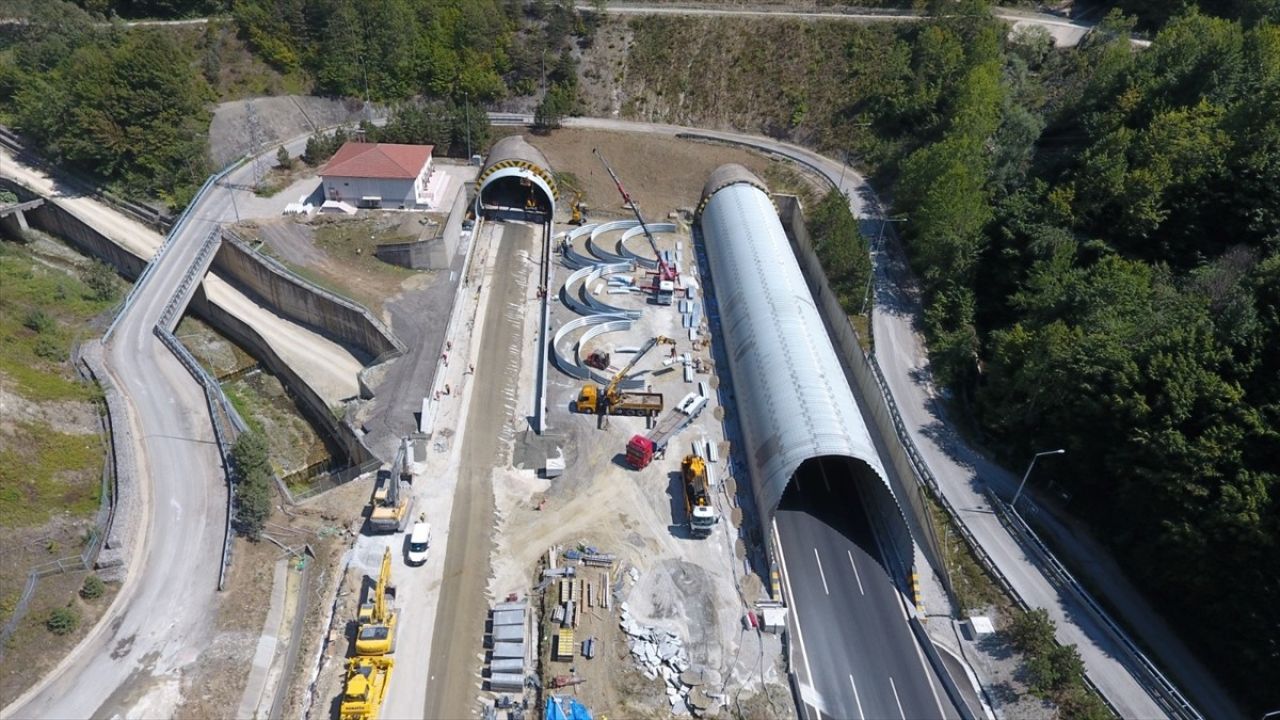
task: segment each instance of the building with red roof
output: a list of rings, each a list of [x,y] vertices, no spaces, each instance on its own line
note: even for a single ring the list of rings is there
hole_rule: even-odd
[[[343,202],[359,207],[372,208],[415,209],[428,205],[428,182],[432,172],[432,146],[383,143],[346,142],[320,171],[325,199]]]

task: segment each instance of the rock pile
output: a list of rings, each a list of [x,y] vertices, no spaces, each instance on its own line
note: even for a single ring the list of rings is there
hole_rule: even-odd
[[[644,675],[651,680],[661,677],[667,686],[666,691],[673,715],[697,714],[721,703],[716,687],[708,687],[707,678],[713,672],[698,668],[692,670],[688,654],[680,637],[674,633],[643,624],[631,617],[627,604],[623,602],[620,606],[620,627],[627,636],[631,654],[641,667]],[[696,697],[691,691],[697,689]],[[713,676],[718,680],[718,672]]]

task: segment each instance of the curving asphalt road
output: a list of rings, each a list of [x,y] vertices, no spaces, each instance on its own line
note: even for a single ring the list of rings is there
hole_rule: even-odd
[[[52,672],[2,711],[0,718],[141,717],[170,717],[181,698],[182,676],[193,669],[211,640],[216,607],[217,568],[221,564],[227,490],[202,389],[151,332],[209,232],[235,217],[230,189],[217,186],[201,197],[168,251],[160,255],[150,276],[136,287],[105,352],[107,366],[128,405],[138,467],[140,528],[130,545],[129,572],[121,591],[102,621]],[[129,246],[148,243],[150,231],[104,208],[92,198],[61,194],[58,186],[42,174],[20,165],[5,153],[2,171],[42,193],[86,222]],[[243,166],[227,176],[229,184],[248,185],[253,167]],[[276,340],[297,345],[302,339],[277,334]],[[299,152],[306,138],[289,142],[290,152]],[[279,325],[266,319],[263,329]],[[337,368],[346,362],[334,356]]]

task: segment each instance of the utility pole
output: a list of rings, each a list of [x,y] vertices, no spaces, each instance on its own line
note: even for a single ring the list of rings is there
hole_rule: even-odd
[[[908,219],[905,215],[897,218],[881,218],[879,232],[876,241],[870,249],[871,254],[877,252],[881,246],[885,227],[888,223],[895,222],[904,222]],[[864,300],[859,314],[865,315],[867,310],[871,291],[875,274],[875,265],[873,261],[864,293]]]

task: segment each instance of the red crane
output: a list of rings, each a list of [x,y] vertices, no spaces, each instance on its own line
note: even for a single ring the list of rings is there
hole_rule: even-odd
[[[644,220],[637,206],[623,186],[618,176],[597,148],[593,148],[593,153],[599,158],[614,182],[624,202],[633,212],[649,243],[657,261],[658,271],[654,276],[652,291],[656,303],[664,305],[671,305],[675,282],[678,278],[678,272],[675,267],[666,263],[661,252],[657,248],[656,241]]]

